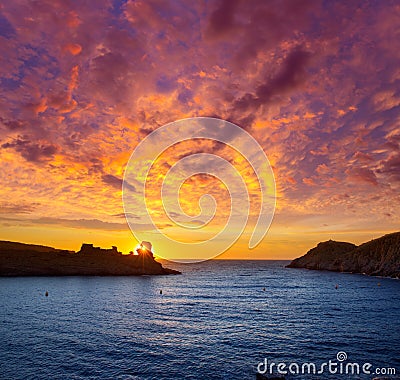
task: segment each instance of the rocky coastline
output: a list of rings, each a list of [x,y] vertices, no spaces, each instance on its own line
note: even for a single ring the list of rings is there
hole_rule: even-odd
[[[165,268],[158,262],[154,258],[151,252],[132,253],[128,255],[124,255],[115,247],[108,249],[104,249],[95,247],[91,244],[83,244],[81,249],[77,252],[57,249],[51,247],[13,242],[0,241],[0,276],[126,276],[149,275],[161,275],[180,274],[180,272],[171,269]]]
[[[400,278],[400,232],[395,232],[369,241],[358,246],[354,244],[345,242],[339,242],[331,240],[320,243],[302,256],[293,260],[287,267],[290,268],[304,268],[314,270],[326,270],[331,271],[357,273],[369,275],[396,278]]]

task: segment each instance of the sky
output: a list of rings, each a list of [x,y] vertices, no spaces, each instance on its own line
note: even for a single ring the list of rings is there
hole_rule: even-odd
[[[227,120],[239,126],[256,139],[267,155],[274,173],[276,186],[276,211],[268,234],[254,250],[248,249],[249,225],[242,237],[219,258],[268,259],[290,259],[303,254],[318,242],[331,239],[359,243],[399,229],[400,201],[400,30],[400,4],[396,1],[231,0],[215,1],[103,1],[22,1],[2,2],[0,11],[0,239],[50,245],[60,248],[78,250],[83,241],[106,247],[115,245],[126,253],[137,245],[125,218],[122,197],[122,183],[126,166],[135,147],[153,131],[168,123],[184,118],[204,116]],[[189,140],[170,148],[149,173],[149,206],[160,211],[160,184],[173,163],[191,154],[203,152],[221,156],[237,166],[251,195],[253,216],[257,214],[259,191],[247,162],[229,147],[210,141]],[[222,227],[230,208],[224,184],[211,176],[199,174],[187,180],[180,189],[182,209],[192,216],[199,212],[199,199],[204,192],[213,194],[218,204],[217,213],[211,225],[214,230]],[[174,226],[159,220],[160,229],[167,234],[174,233]],[[183,238],[195,241],[202,237],[192,231]],[[186,257],[188,252],[178,252],[178,256]],[[156,253],[163,248],[154,244]]]

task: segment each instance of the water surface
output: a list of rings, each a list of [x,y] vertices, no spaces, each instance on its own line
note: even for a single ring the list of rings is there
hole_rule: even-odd
[[[265,359],[276,362],[322,362],[335,359],[338,351],[347,352],[348,360],[361,363],[368,362],[377,367],[396,367],[400,372],[400,281],[365,276],[284,268],[285,261],[210,261],[205,263],[188,265],[168,264],[184,272],[181,276],[103,277],[54,277],[0,278],[0,379],[255,379],[257,364]],[[343,375],[339,378],[359,378]],[[294,378],[313,378],[309,375]],[[325,375],[314,378],[329,378]]]

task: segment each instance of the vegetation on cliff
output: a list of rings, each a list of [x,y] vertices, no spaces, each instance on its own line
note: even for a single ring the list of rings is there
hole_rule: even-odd
[[[304,268],[318,270],[325,270],[368,274],[368,275],[400,278],[400,232],[395,232],[370,241],[357,246],[351,243],[331,241],[333,240],[320,243],[309,251],[303,256],[292,261],[287,267],[292,268]]]

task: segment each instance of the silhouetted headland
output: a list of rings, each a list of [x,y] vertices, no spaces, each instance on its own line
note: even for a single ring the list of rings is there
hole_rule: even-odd
[[[396,278],[400,278],[400,232],[395,232],[370,241],[357,246],[351,243],[331,241],[331,240],[320,243],[315,247],[310,250],[303,256],[292,261],[287,267],[292,268],[303,268],[315,270],[325,270],[342,272],[359,273],[375,276],[380,276]]]
[[[132,252],[128,255],[124,255],[115,247],[108,249],[104,249],[95,247],[91,244],[82,244],[80,251],[76,252],[72,251],[57,249],[51,247],[13,242],[4,241],[0,241],[0,276],[74,276],[72,275],[87,276],[91,275],[100,276],[162,275],[177,274],[181,273],[171,269],[165,268],[158,262],[154,258],[151,250],[147,249],[145,245],[140,247],[135,254]]]

